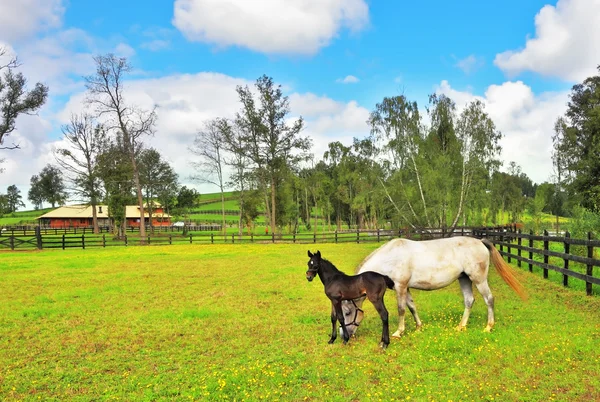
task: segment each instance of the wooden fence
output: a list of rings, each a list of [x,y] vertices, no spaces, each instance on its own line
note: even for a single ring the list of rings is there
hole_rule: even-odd
[[[105,233],[93,234],[89,228],[55,229],[45,229],[36,226],[34,230],[26,229],[0,232],[0,249],[18,250],[45,249],[58,248],[65,249],[74,247],[79,248],[140,245],[177,244],[186,243],[190,244],[259,243],[315,243],[380,242],[399,237],[421,239],[447,237],[448,233],[443,229],[436,228],[432,229],[410,230],[406,229],[394,230],[375,229],[369,230],[350,230],[318,233],[270,234],[259,235],[255,234],[243,235],[234,234],[196,233],[183,233],[181,228],[174,228],[170,231],[149,233],[143,240],[139,235],[139,229],[128,231],[121,237],[115,237],[111,234]],[[472,235],[474,230],[482,228],[461,227],[456,229],[453,235]],[[193,227],[186,228],[191,231]]]
[[[600,285],[600,277],[594,275],[594,267],[600,267],[600,260],[595,257],[595,248],[600,247],[600,240],[594,239],[592,233],[588,232],[586,239],[573,239],[568,231],[562,236],[550,236],[547,230],[541,235],[535,235],[531,230],[528,234],[510,227],[502,231],[486,229],[479,229],[474,231],[474,236],[490,238],[499,248],[500,252],[510,264],[514,258],[520,268],[523,263],[528,265],[528,271],[533,272],[534,265],[542,269],[543,277],[547,279],[549,270],[562,274],[562,282],[565,287],[569,285],[569,278],[585,281],[586,295],[592,295],[592,285]],[[572,250],[574,245],[577,250]]]
[[[145,245],[191,244],[305,243],[347,243],[384,242],[395,238],[428,239],[464,235],[491,239],[499,248],[499,252],[511,263],[514,258],[519,268],[525,263],[531,273],[534,266],[542,268],[543,278],[548,278],[548,271],[560,272],[564,286],[569,286],[569,278],[584,281],[587,295],[593,294],[593,285],[600,285],[600,277],[594,275],[594,267],[600,267],[600,260],[595,257],[595,248],[600,247],[600,240],[595,240],[590,232],[586,239],[571,238],[569,231],[562,236],[549,236],[547,230],[541,235],[536,235],[532,232],[524,233],[512,226],[489,228],[459,227],[451,235],[442,229],[402,230],[355,230],[314,233],[248,235],[203,233],[163,232],[150,234],[142,240],[137,232],[118,238],[106,233],[101,234],[65,232],[50,230],[46,232],[39,228],[32,232],[28,231],[11,234],[0,234],[0,250],[30,250],[79,248]]]

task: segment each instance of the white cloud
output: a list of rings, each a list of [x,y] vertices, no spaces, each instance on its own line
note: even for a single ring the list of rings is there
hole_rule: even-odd
[[[119,57],[121,57],[130,58],[136,54],[136,51],[130,45],[121,42],[117,44],[114,50],[115,55]]]
[[[475,71],[480,68],[484,65],[484,60],[474,55],[470,55],[465,58],[457,61],[456,66],[457,67],[462,70],[465,74],[469,74]]]
[[[10,43],[16,42],[25,39],[38,32],[61,26],[64,12],[64,7],[61,0],[8,0],[0,2],[0,38]]]
[[[360,80],[356,77],[352,75],[347,75],[346,77],[337,79],[336,82],[339,83],[347,84],[352,83],[358,83]]]
[[[443,81],[436,89],[437,93],[444,94],[455,101],[459,112],[465,107],[467,103],[477,98],[484,102],[487,112],[503,135],[500,143],[502,147],[501,158],[504,162],[505,169],[510,161],[515,161],[533,181],[539,183],[549,180],[552,173],[552,164],[551,159],[553,126],[556,118],[564,114],[568,97],[568,92],[534,94],[530,87],[520,81],[512,82],[506,82],[500,85],[490,85],[483,96],[476,96],[469,92],[457,91],[450,86],[447,81]]]
[[[313,54],[330,43],[343,27],[355,32],[364,28],[369,20],[367,3],[363,0],[272,0],[253,1],[243,0],[175,0],[173,24],[179,29],[188,40],[214,44],[223,47],[238,46],[264,53],[297,54]]]
[[[510,75],[515,75],[525,71],[530,71],[571,81],[580,81],[595,73],[597,66],[600,62],[598,58],[600,54],[600,0],[559,0],[555,6],[547,5],[543,7],[535,17],[536,35],[532,38],[527,40],[524,48],[517,50],[510,50],[496,55],[494,64]]]

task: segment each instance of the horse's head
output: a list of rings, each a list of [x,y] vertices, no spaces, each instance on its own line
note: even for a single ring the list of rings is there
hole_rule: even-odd
[[[308,281],[312,281],[317,274],[320,266],[321,260],[321,255],[320,251],[318,251],[314,254],[310,252],[310,250],[309,249],[308,254],[308,255],[310,259],[308,262],[308,269],[306,272],[306,277]]]
[[[363,297],[358,299],[352,300],[346,300],[342,301],[342,310],[344,315],[344,319],[348,333],[351,337],[355,333],[364,317],[364,312],[362,309],[362,305],[366,297]],[[342,334],[342,328],[340,328],[340,334]]]

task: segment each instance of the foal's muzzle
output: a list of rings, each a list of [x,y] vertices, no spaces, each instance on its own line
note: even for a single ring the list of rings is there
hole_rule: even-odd
[[[308,271],[306,273],[306,277],[309,282],[311,282],[314,278],[314,274],[312,272]]]

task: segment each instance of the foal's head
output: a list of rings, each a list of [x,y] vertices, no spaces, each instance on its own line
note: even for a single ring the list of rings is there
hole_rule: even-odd
[[[321,255],[320,251],[318,251],[314,254],[309,251],[311,250],[309,250],[307,255],[311,258],[308,262],[308,269],[306,272],[306,277],[308,281],[312,281],[317,274],[321,263]]]

